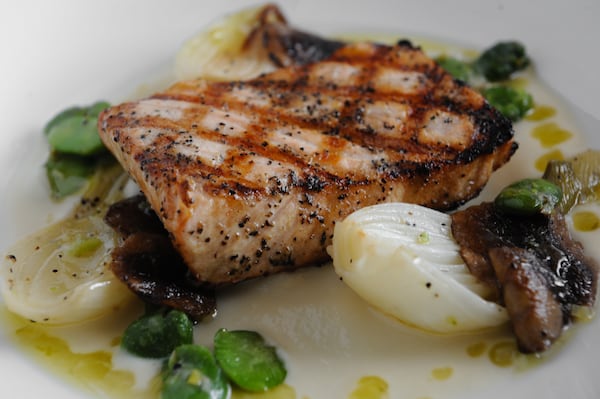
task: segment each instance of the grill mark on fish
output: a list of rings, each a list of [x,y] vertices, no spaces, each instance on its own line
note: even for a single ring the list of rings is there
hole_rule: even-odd
[[[328,131],[335,130],[337,136],[359,147],[374,148],[381,145],[376,133],[369,134],[363,129],[356,128],[362,119],[357,116],[361,110],[360,106],[356,105],[352,107],[345,105],[340,113],[341,124],[326,124]],[[220,128],[216,127],[215,132],[209,131],[199,132],[203,139],[227,141],[228,145],[238,148],[242,147],[253,153],[261,155],[267,155],[271,158],[300,167],[309,167],[308,163],[301,160],[307,155],[301,152],[294,152],[289,148],[276,148],[277,154],[273,154],[273,148],[265,149],[264,145],[251,141],[215,133]],[[294,131],[304,131],[314,127],[314,121],[306,121],[301,118],[290,115],[277,115],[277,125],[287,128],[292,136]],[[420,143],[417,139],[413,138],[396,145],[397,149],[414,154],[426,154],[436,146]],[[248,130],[259,131],[266,126],[273,125],[273,116],[260,115],[263,110],[256,107],[249,107],[258,114],[258,123],[248,126]],[[247,106],[245,103],[228,103],[229,112],[240,112],[242,107]],[[326,151],[339,150],[339,140],[336,148],[327,148],[327,144],[333,147],[332,143],[324,142]],[[223,131],[228,127],[223,122]],[[449,150],[449,157],[454,151]],[[487,151],[483,147],[480,152]],[[216,106],[210,103],[204,105]],[[438,106],[433,102],[432,107]],[[323,122],[322,118],[317,122]],[[353,118],[347,115],[354,115]],[[367,98],[366,103],[370,102]],[[185,128],[191,129],[191,126]],[[469,155],[461,154],[467,157]]]

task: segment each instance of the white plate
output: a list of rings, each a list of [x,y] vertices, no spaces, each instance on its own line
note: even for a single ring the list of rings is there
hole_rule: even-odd
[[[193,0],[125,2],[117,0],[93,1],[37,1],[3,2],[0,7],[0,125],[2,129],[0,143],[0,249],[4,249],[18,238],[48,222],[47,194],[42,169],[46,150],[40,137],[43,124],[56,112],[70,105],[87,104],[99,99],[119,101],[153,80],[168,67],[181,43],[219,15],[257,3],[244,1],[210,2]],[[600,148],[598,133],[600,80],[597,73],[600,57],[595,41],[600,37],[600,2],[589,0],[562,2],[508,0],[500,1],[456,0],[449,3],[432,0],[364,1],[279,1],[287,17],[298,27],[319,32],[385,32],[445,39],[478,48],[484,47],[498,40],[515,38],[525,43],[541,78],[573,104],[581,130],[592,147]],[[568,346],[550,361],[527,372],[496,380],[487,387],[474,389],[466,382],[464,394],[455,397],[524,398],[533,397],[586,399],[600,396],[600,382],[595,372],[600,349],[596,339],[600,334],[600,325],[597,320],[580,329]],[[0,331],[0,396],[81,398],[87,395],[61,381],[25,356]],[[327,375],[317,385],[343,381],[343,376]],[[354,385],[350,384],[337,392],[350,392]],[[327,369],[325,363],[316,363],[313,367]]]

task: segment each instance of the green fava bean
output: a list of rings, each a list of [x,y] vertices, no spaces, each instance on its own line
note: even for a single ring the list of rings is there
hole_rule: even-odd
[[[475,62],[474,65],[475,69],[481,74],[490,82],[496,82],[509,79],[512,74],[525,68],[530,64],[530,60],[526,52],[525,48],[521,43],[514,41],[509,41],[505,42],[500,42],[485,50]]]
[[[232,331],[221,329],[215,334],[214,343],[215,356],[218,363],[230,380],[242,389],[253,392],[265,391],[280,384],[285,380],[287,372],[282,361],[277,355],[275,348],[267,344],[261,335],[253,331],[238,330]]]
[[[231,394],[231,388],[226,378],[209,349],[199,345],[188,344],[177,347],[169,358],[164,367],[162,375],[163,383],[160,399],[228,399]]]
[[[544,179],[523,179],[508,186],[499,193],[494,202],[496,207],[505,212],[510,214],[521,215],[548,214],[552,213],[558,203],[560,202],[562,195],[561,189],[555,184]]]
[[[56,199],[61,199],[80,190],[87,182],[89,177],[94,173],[95,167],[95,163],[87,159],[75,155],[52,153],[45,164],[46,174],[51,190],[52,197]]]
[[[468,83],[471,73],[472,75],[472,70],[469,64],[455,58],[446,56],[443,56],[436,59],[436,62],[449,73],[455,78],[463,81]]]
[[[488,102],[497,109],[505,116],[513,121],[517,121],[523,118],[529,110],[533,108],[534,103],[531,95],[522,89],[517,89],[507,86],[493,86],[483,90],[482,93]]]
[[[96,125],[98,116],[103,109],[109,107],[109,104],[105,102],[99,102],[87,107],[76,107],[70,108],[60,113],[47,123],[44,129],[48,141],[53,150],[62,153],[84,156],[96,154],[104,150],[104,146],[98,134]]]
[[[129,352],[138,356],[146,358],[159,358],[168,356],[179,345],[192,343],[193,339],[193,325],[187,315],[180,311],[173,310],[164,315],[161,313],[153,314],[144,316],[130,324],[124,333],[121,345]]]

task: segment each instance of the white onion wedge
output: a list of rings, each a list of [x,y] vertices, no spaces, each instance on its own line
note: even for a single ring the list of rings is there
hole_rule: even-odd
[[[267,53],[262,47],[260,40],[255,40],[244,50],[243,45],[251,32],[266,18],[278,18],[275,13],[263,13],[265,6],[247,9],[227,16],[214,22],[207,28],[185,42],[176,55],[175,66],[175,75],[178,80],[183,80],[200,78],[217,81],[242,80],[255,77],[262,73],[270,72],[275,68]]]
[[[373,307],[407,324],[430,332],[446,334],[473,331],[501,325],[508,320],[506,309],[485,299],[486,289],[468,270],[460,257],[459,248],[452,236],[450,226],[451,220],[449,215],[417,205],[402,203],[390,203],[363,208],[336,225],[332,245],[329,249],[336,272],[348,286]]]
[[[14,313],[36,322],[52,324],[67,324],[85,321],[98,317],[116,308],[123,303],[131,299],[132,295],[126,287],[109,271],[110,252],[116,243],[115,233],[100,217],[93,216],[79,219],[70,218],[51,225],[21,240],[8,250],[0,262],[0,290],[7,308]]]
[[[97,170],[82,198],[93,198],[94,202],[81,201],[67,217],[22,239],[6,250],[0,259],[0,293],[9,311],[36,322],[57,325],[82,322],[107,314],[135,297],[114,275],[110,269],[111,257],[110,253],[117,243],[118,236],[103,220],[102,216],[110,204],[122,198],[127,181],[127,175],[118,164],[107,164]]]

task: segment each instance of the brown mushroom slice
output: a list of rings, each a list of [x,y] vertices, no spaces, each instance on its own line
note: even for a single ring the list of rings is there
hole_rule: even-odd
[[[216,312],[216,300],[214,290],[202,287],[200,283],[190,278],[187,267],[173,246],[166,232],[155,215],[145,203],[144,196],[138,196],[118,202],[111,207],[104,218],[108,224],[124,236],[124,240],[113,250],[111,268],[114,274],[145,302],[181,310],[194,319],[199,320]]]

